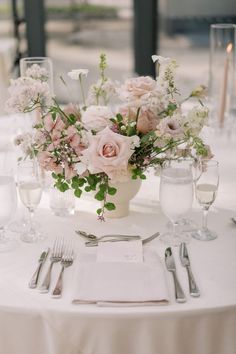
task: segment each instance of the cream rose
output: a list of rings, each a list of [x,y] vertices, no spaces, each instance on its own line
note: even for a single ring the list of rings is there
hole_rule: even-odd
[[[102,172],[106,173],[108,177],[114,181],[122,181],[128,178],[129,174],[128,167],[128,163],[129,159],[133,153],[134,140],[133,137],[128,137],[115,133],[107,127],[96,135],[90,135],[89,140],[89,147],[82,152],[81,160],[87,167],[90,173],[98,173]]]
[[[125,81],[124,85],[121,86],[120,93],[120,97],[123,99],[130,101],[137,101],[141,100],[144,96],[148,95],[156,89],[156,81],[151,78],[152,77],[144,76],[139,76],[141,77],[133,78],[129,79]]]
[[[89,107],[88,107],[86,111],[82,114],[82,121],[86,129],[91,130],[93,130],[97,132],[102,130],[108,126],[112,126],[110,125],[112,124],[109,119],[113,117],[113,113],[112,112],[108,107],[104,106],[97,106],[93,105]]]

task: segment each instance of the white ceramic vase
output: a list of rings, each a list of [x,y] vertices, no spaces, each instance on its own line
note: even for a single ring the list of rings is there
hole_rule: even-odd
[[[141,182],[142,182],[140,178],[139,178],[135,180],[134,179],[130,179],[126,182],[122,182],[110,183],[110,187],[115,187],[117,190],[116,194],[112,196],[110,195],[107,196],[107,202],[111,202],[115,204],[116,208],[115,210],[109,211],[105,210],[105,217],[108,218],[121,218],[127,216],[129,213],[129,206],[130,202],[135,196],[138,192],[141,186]]]

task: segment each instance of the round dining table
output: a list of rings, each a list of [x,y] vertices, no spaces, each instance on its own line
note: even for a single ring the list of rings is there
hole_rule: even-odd
[[[46,190],[35,214],[35,218],[45,239],[35,243],[25,243],[20,240],[20,233],[8,231],[9,235],[16,240],[16,246],[12,251],[0,253],[0,354],[225,354],[236,354],[236,225],[231,220],[236,214],[236,137],[233,133],[230,139],[222,134],[217,135],[210,131],[205,133],[212,147],[215,159],[219,161],[220,169],[220,184],[216,200],[209,212],[209,227],[217,232],[218,237],[211,241],[201,241],[191,238],[187,245],[193,273],[200,290],[200,297],[190,297],[186,270],[181,264],[179,256],[179,247],[172,247],[175,259],[178,277],[188,300],[184,303],[176,303],[172,276],[165,266],[164,256],[166,246],[158,237],[143,247],[155,249],[162,262],[170,299],[167,304],[144,306],[99,306],[95,304],[72,304],[72,292],[75,268],[81,253],[86,249],[84,239],[74,231],[81,230],[99,235],[108,234],[124,234],[148,236],[158,231],[163,232],[167,227],[167,219],[163,214],[158,201],[159,191],[159,176],[152,172],[149,173],[138,194],[131,202],[129,216],[118,219],[108,219],[104,222],[98,221],[96,214],[97,205],[92,197],[85,197],[76,200],[76,209],[74,215],[61,217],[53,214],[49,206],[49,196]],[[65,240],[73,240],[75,254],[73,265],[65,270],[63,281],[63,292],[61,298],[53,298],[50,293],[55,284],[61,265],[56,262],[52,272],[52,285],[48,293],[40,293],[38,288],[30,289],[28,285],[35,269],[41,252],[48,247],[52,248],[56,236],[63,236]],[[6,143],[0,145],[1,153],[15,152],[12,142],[22,123],[22,117],[9,116],[0,118],[1,135]],[[195,200],[189,216],[199,227],[201,223],[201,209]],[[25,211],[19,200],[17,213],[12,220],[20,220]],[[49,256],[40,274],[39,283],[43,279],[50,261]],[[91,252],[96,252],[95,246]]]

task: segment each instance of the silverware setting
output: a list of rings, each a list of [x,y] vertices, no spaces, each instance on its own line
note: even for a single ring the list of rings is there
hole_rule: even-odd
[[[41,254],[38,261],[38,265],[37,268],[34,273],[29,283],[29,288],[31,288],[33,289],[37,287],[39,277],[42,267],[46,260],[50,250],[50,248],[46,248]]]
[[[97,246],[99,242],[110,242],[129,241],[141,239],[142,240],[142,244],[145,244],[151,241],[160,235],[159,231],[150,236],[146,238],[142,239],[141,236],[137,235],[131,235],[111,234],[104,235],[100,237],[95,236],[97,235],[91,234],[87,234],[86,232],[82,231],[77,231],[75,232],[89,241],[84,242],[86,246],[89,247]]]
[[[200,296],[200,292],[198,287],[196,283],[191,269],[189,257],[186,244],[185,243],[181,243],[180,248],[180,258],[182,266],[186,268],[188,277],[189,285],[189,291],[191,296],[194,297],[198,297]]]
[[[172,273],[174,282],[175,292],[175,296],[176,302],[182,303],[187,301],[183,290],[178,279],[177,275],[175,262],[171,247],[168,247],[165,251],[165,262],[167,270]],[[189,256],[186,244],[184,241],[180,246],[179,251],[180,263],[181,261],[182,266],[186,268],[188,279],[190,296],[195,297],[199,297],[200,295],[200,291],[197,285],[195,280],[191,269]]]
[[[175,290],[175,296],[176,302],[181,303],[182,303],[186,302],[186,298],[182,288],[178,279],[176,269],[174,257],[172,253],[172,251],[170,247],[168,247],[165,251],[165,263],[168,271],[171,272],[173,277]]]
[[[57,237],[55,241],[52,249],[52,253],[50,257],[50,264],[48,270],[44,279],[42,283],[39,288],[39,291],[42,293],[47,293],[49,290],[51,279],[51,275],[52,269],[54,264],[60,261],[61,261],[63,255],[64,245],[64,239],[60,237]]]
[[[52,297],[57,298],[61,297],[62,293],[62,281],[63,275],[65,268],[70,267],[73,263],[74,258],[73,251],[73,243],[71,242],[66,245],[65,250],[61,260],[61,270],[55,287],[52,293]]]
[[[51,278],[52,269],[54,264],[60,262],[61,268],[55,287],[52,293],[52,298],[57,298],[61,297],[63,288],[63,275],[65,268],[70,267],[73,263],[74,257],[74,253],[73,249],[74,244],[72,241],[64,242],[64,237],[57,237],[54,242],[51,253],[50,258],[50,263],[43,281],[39,287],[39,293],[48,293],[50,288]],[[38,265],[36,270],[33,275],[28,285],[32,289],[36,288],[38,284],[39,275],[41,271],[42,267],[45,262],[50,251],[50,248],[46,248],[41,254],[38,261]]]

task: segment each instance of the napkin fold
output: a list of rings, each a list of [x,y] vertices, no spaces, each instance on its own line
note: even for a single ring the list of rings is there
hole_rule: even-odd
[[[167,304],[169,300],[163,265],[156,251],[151,249],[144,249],[144,262],[96,262],[96,254],[82,253],[79,255],[77,264],[75,265],[75,269],[72,294],[72,303],[76,304],[87,303],[95,303],[100,306],[129,306]]]

